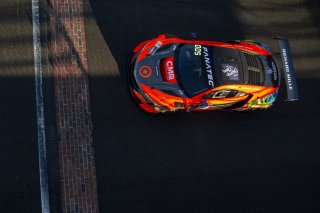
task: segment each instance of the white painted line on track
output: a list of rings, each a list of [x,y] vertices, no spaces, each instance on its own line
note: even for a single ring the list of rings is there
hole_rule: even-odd
[[[42,213],[50,213],[49,201],[48,180],[47,168],[46,149],[45,129],[44,116],[44,105],[43,101],[42,80],[42,74],[41,53],[40,30],[39,4],[39,0],[32,0],[32,11],[33,33],[34,59],[35,75],[36,104],[37,112],[37,118],[38,140],[39,164],[40,183],[41,199],[41,203]]]

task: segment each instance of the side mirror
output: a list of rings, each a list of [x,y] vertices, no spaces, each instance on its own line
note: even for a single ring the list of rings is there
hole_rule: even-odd
[[[160,39],[165,39],[166,38],[165,34],[162,34],[157,37]]]

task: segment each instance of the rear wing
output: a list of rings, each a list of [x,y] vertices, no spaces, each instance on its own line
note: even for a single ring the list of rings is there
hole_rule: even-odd
[[[277,40],[280,48],[281,55],[283,66],[285,79],[286,83],[287,93],[287,101],[294,101],[299,100],[299,97],[297,84],[295,70],[293,65],[291,52],[288,39],[284,37],[276,37],[275,39]]]

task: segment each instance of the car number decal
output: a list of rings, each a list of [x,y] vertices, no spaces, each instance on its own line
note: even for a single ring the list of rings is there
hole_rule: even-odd
[[[196,55],[200,56],[201,54],[201,45],[194,45],[194,55]]]

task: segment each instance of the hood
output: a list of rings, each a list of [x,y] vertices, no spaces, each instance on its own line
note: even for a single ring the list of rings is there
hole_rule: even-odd
[[[156,89],[169,95],[181,97],[185,97],[178,83],[174,63],[174,54],[177,44],[173,43],[160,48],[157,52],[152,55],[147,56],[140,61],[135,64],[134,69],[134,75],[138,85],[142,83],[153,89]]]

